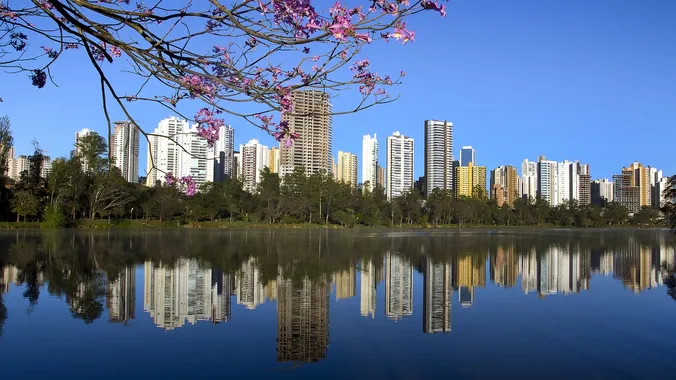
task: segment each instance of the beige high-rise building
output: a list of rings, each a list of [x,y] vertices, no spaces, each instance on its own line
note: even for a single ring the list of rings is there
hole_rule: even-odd
[[[336,179],[345,183],[348,183],[352,185],[352,187],[356,187],[358,182],[358,177],[357,173],[358,169],[357,156],[351,153],[340,151],[338,151],[337,169],[336,174]]]
[[[466,166],[459,166],[455,168],[455,189],[457,197],[465,196],[468,197],[486,195],[486,166],[474,166],[471,162]]]
[[[274,147],[270,149],[269,150],[269,160],[268,167],[271,173],[279,173],[280,165],[280,150],[278,147]]]
[[[623,173],[631,171],[633,173],[631,186],[637,186],[639,189],[639,206],[652,206],[651,193],[650,167],[647,167],[638,162],[635,162],[630,164],[628,168],[623,168]]]
[[[386,187],[385,179],[386,173],[386,168],[382,167],[383,166],[378,165],[377,170],[377,186],[381,186],[384,190]]]
[[[331,112],[332,108],[327,93],[315,90],[304,90],[292,92],[292,99],[294,107],[293,112],[284,115],[283,120],[288,121],[290,130],[300,136],[289,146],[283,143],[280,144],[281,157],[280,162],[280,175],[285,175],[292,172],[297,167],[303,167],[308,175],[321,171],[332,173],[332,121]]]
[[[517,171],[515,167],[508,165],[506,166],[501,166],[491,171],[490,178],[490,186],[491,198],[496,200],[499,207],[506,203],[511,207],[516,199],[519,195],[518,178]]]

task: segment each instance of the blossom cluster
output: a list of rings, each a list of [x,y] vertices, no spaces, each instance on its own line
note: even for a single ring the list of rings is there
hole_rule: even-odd
[[[197,188],[195,180],[190,176],[184,176],[180,178],[177,178],[170,172],[165,175],[165,180],[167,185],[172,187],[177,186],[184,191],[186,195],[191,196],[196,195]]]
[[[216,114],[220,114],[222,112],[217,109],[214,113],[207,108],[202,108],[195,116],[195,121],[198,123],[197,128],[197,135],[202,138],[206,139],[208,147],[213,147],[216,141],[218,140],[220,128],[224,126],[224,119],[213,116]]]

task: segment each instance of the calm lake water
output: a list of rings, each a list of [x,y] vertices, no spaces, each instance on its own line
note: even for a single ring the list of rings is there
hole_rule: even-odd
[[[100,232],[78,231],[15,231],[0,233],[0,379],[65,378],[69,379],[232,378],[386,379],[471,378],[548,378],[614,379],[673,378],[676,374],[676,282],[673,278],[675,248],[669,231],[591,230],[471,230],[437,231],[413,230],[165,230]]]

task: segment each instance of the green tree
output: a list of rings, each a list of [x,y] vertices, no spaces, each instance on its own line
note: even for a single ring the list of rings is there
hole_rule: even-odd
[[[623,225],[628,223],[629,217],[629,213],[628,209],[624,206],[620,204],[615,202],[610,202],[604,210],[603,217],[607,226],[616,225]]]
[[[283,211],[281,194],[280,193],[280,176],[276,173],[272,173],[268,167],[265,167],[261,172],[261,180],[257,188],[263,217],[268,224],[276,223],[281,216]]]
[[[11,132],[11,123],[9,117],[3,115],[0,119],[0,178],[4,181],[0,184],[4,186],[6,179],[6,174],[8,170],[8,163],[10,151],[13,146],[13,138]]]
[[[108,149],[105,138],[94,132],[90,132],[90,133],[79,138],[76,143],[76,156],[81,160],[84,171],[95,173],[100,173],[109,170]]]
[[[22,190],[15,193],[11,201],[12,211],[17,214],[17,221],[19,223],[21,215],[25,221],[28,216],[33,216],[37,214],[39,205],[37,198],[32,194],[28,191]]]

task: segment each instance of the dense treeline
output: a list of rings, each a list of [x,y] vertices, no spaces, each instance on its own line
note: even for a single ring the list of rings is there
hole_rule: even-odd
[[[53,160],[51,172],[46,179],[40,176],[43,155],[38,145],[30,159],[30,168],[22,173],[19,181],[8,190],[4,188],[0,203],[5,220],[41,221],[43,227],[62,227],[84,219],[105,219],[109,220],[134,219],[149,223],[157,221],[174,226],[209,221],[231,222],[240,221],[263,224],[300,224],[304,223],[347,226],[446,226],[450,225],[599,227],[628,225],[643,226],[657,226],[675,222],[670,211],[665,219],[660,211],[647,207],[630,217],[627,208],[613,202],[604,207],[578,204],[573,202],[552,207],[542,200],[517,199],[513,207],[498,204],[479,191],[476,196],[456,198],[447,192],[436,190],[424,201],[415,190],[391,201],[387,201],[383,187],[371,192],[364,187],[355,188],[335,180],[328,174],[307,174],[300,168],[282,179],[264,168],[256,193],[252,194],[243,190],[243,182],[233,179],[203,185],[197,195],[190,197],[171,186],[148,187],[126,182],[107,156],[107,144],[103,137],[93,133],[79,140],[75,151],[67,158]]]

